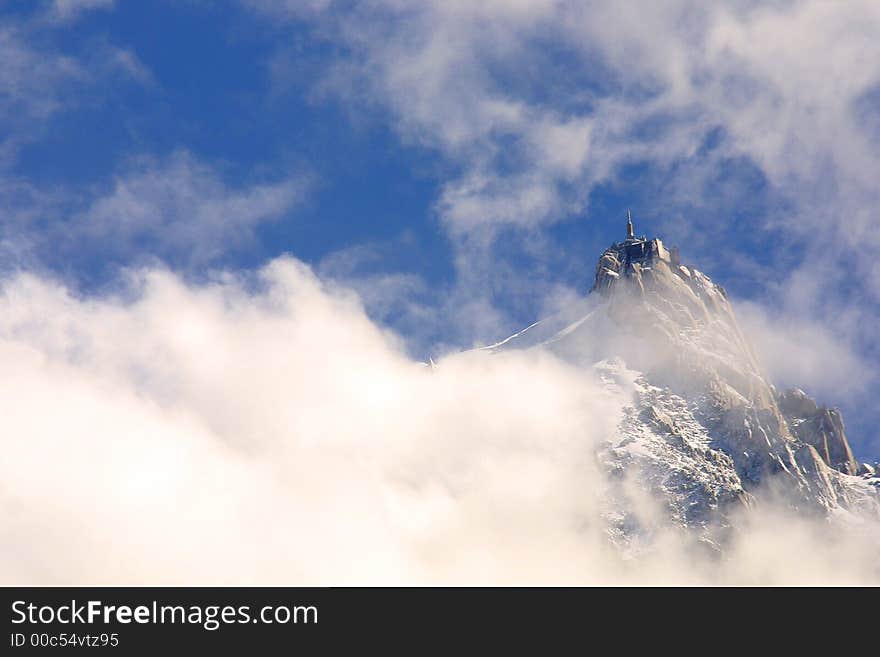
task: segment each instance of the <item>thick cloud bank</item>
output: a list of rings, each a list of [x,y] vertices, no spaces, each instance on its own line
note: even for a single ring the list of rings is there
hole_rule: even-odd
[[[186,284],[167,271],[139,271],[115,297],[79,298],[54,283],[25,274],[4,283],[0,304],[0,399],[3,403],[0,472],[0,580],[4,583],[265,583],[288,584],[418,583],[640,583],[644,582],[851,583],[878,581],[876,527],[850,519],[808,522],[769,510],[749,514],[726,556],[696,560],[687,539],[672,532],[636,558],[623,558],[608,542],[602,517],[604,479],[593,458],[594,447],[613,433],[624,400],[604,388],[590,375],[539,351],[490,355],[476,351],[447,358],[435,369],[410,360],[395,337],[370,322],[352,292],[326,286],[298,261],[281,258],[250,279],[219,275],[210,283]]]

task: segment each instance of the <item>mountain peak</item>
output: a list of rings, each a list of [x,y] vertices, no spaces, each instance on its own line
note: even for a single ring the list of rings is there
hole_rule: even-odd
[[[874,475],[856,462],[847,440],[842,418],[838,410],[822,408],[799,390],[779,394],[766,375],[751,345],[739,326],[726,290],[694,267],[681,263],[678,248],[667,248],[660,239],[636,235],[631,215],[628,211],[625,238],[609,246],[598,258],[591,293],[581,306],[564,309],[558,315],[541,321],[486,349],[492,351],[538,347],[547,348],[566,361],[596,371],[603,381],[617,377],[633,382],[627,389],[631,397],[616,435],[603,457],[611,469],[632,470],[635,477],[659,481],[655,493],[681,512],[686,525],[701,522],[733,500],[745,503],[768,486],[787,492],[795,506],[825,510],[866,506],[880,511],[880,499],[858,475]],[[699,521],[685,509],[701,509]]]
[[[663,263],[669,271],[677,275],[690,277],[690,270],[681,267],[679,250],[677,246],[668,249],[659,238],[636,237],[630,210],[627,211],[626,240],[613,244],[600,255],[592,289],[605,295],[621,276],[640,278],[641,271],[654,267],[657,263]]]

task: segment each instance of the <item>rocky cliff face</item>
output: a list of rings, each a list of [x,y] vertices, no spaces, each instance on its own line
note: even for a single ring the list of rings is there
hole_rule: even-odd
[[[780,394],[777,398],[778,405],[783,414],[790,429],[800,440],[816,449],[825,463],[841,472],[852,475],[859,474],[860,468],[853,455],[846,436],[842,415],[839,410],[821,407],[803,391],[799,389],[791,389]]]
[[[725,514],[733,507],[752,504],[756,496],[771,490],[797,507],[826,513],[839,508],[880,512],[880,481],[854,460],[839,410],[821,408],[800,390],[778,393],[768,380],[740,328],[724,289],[694,268],[680,263],[677,250],[667,250],[660,240],[631,237],[608,248],[599,258],[591,294],[584,308],[536,324],[487,349],[496,350],[541,346],[585,367],[593,367],[606,384],[629,399],[617,435],[598,456],[608,470],[622,481],[636,478],[681,526],[723,526]],[[624,485],[608,492],[613,532],[624,538],[643,531],[627,510],[633,506]]]

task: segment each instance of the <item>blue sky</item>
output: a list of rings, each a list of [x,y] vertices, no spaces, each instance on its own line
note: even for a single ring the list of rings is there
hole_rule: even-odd
[[[708,273],[742,303],[744,320],[780,384],[799,384],[828,404],[842,406],[858,456],[879,459],[876,325],[880,285],[876,215],[880,158],[880,15],[875,2],[848,3],[846,8],[815,2],[668,3],[663,9],[553,0],[495,0],[486,3],[332,0],[211,2],[11,1],[0,6],[0,189],[4,210],[0,255],[5,276],[24,270],[61,281],[86,297],[112,293],[127,268],[161,265],[196,281],[219,270],[250,271],[285,253],[308,263],[322,278],[358,290],[372,318],[400,334],[414,357],[498,340],[589,287],[597,254],[621,235],[626,208],[632,208],[638,229],[682,246],[683,258]]]

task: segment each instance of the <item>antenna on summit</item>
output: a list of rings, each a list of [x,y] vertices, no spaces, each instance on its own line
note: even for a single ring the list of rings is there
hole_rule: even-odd
[[[627,211],[627,239],[634,239],[634,229],[631,217],[631,213],[629,209]]]

